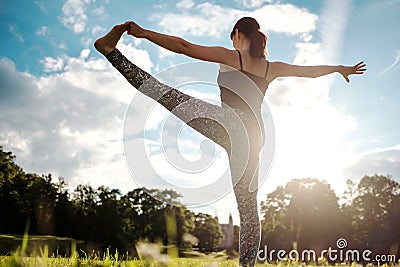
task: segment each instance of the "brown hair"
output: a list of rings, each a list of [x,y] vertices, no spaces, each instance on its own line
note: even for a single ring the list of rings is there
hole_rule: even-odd
[[[230,36],[232,40],[236,28],[240,32],[244,34],[250,41],[250,56],[258,58],[266,58],[266,48],[267,38],[265,34],[260,31],[260,26],[258,22],[254,18],[250,17],[243,17],[237,21]]]

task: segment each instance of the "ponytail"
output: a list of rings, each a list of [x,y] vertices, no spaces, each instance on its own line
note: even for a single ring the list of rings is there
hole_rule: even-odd
[[[243,17],[237,21],[231,33],[231,38],[232,40],[236,29],[240,32],[244,34],[250,41],[250,56],[256,58],[266,58],[266,50],[267,38],[265,34],[260,31],[260,26],[258,22],[254,18],[250,17]]]
[[[267,38],[264,33],[263,33],[260,31],[254,31],[251,36],[250,41],[250,55],[251,57],[260,58],[266,58],[266,46]]]

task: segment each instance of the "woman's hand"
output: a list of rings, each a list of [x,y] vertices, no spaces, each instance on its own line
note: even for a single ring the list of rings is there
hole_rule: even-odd
[[[146,30],[139,26],[139,25],[132,21],[125,23],[128,25],[127,30],[127,34],[139,38],[145,38]]]
[[[364,62],[360,62],[353,66],[340,66],[339,72],[347,82],[351,82],[350,81],[348,76],[354,74],[363,74],[366,70],[366,65]]]

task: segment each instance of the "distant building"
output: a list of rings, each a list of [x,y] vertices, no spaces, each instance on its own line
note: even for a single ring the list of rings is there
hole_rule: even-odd
[[[227,224],[220,224],[220,226],[224,234],[224,238],[222,242],[219,247],[220,248],[224,249],[228,248],[232,248],[234,239],[234,229],[232,216],[230,213],[229,218],[229,223]]]

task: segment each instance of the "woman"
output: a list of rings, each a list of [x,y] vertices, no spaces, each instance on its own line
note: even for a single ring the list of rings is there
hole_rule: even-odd
[[[167,35],[144,29],[135,23],[131,22],[115,26],[109,33],[95,42],[95,46],[130,83],[141,92],[157,101],[191,127],[222,146],[227,151],[230,163],[232,182],[238,206],[240,218],[239,262],[241,266],[254,266],[257,256],[260,239],[260,226],[257,205],[257,183],[254,187],[254,182],[258,172],[259,153],[263,145],[264,137],[263,127],[260,119],[262,98],[265,94],[267,87],[275,78],[288,76],[309,77],[317,77],[337,72],[349,83],[348,75],[364,73],[366,65],[362,62],[352,66],[299,66],[278,62],[270,62],[266,60],[266,48],[267,38],[260,30],[260,26],[254,18],[244,17],[237,21],[231,33],[230,37],[233,43],[234,50],[216,46],[211,47],[194,44],[178,37]],[[202,60],[221,64],[218,79],[221,91],[221,107],[206,102],[189,96],[175,89],[161,83],[128,60],[116,49],[117,42],[125,32],[137,38],[144,38],[171,51]],[[244,93],[254,89],[254,95],[261,95],[250,100],[242,98],[238,92],[224,84],[234,85],[239,84]],[[238,80],[243,80],[243,75],[255,85],[251,88]],[[243,162],[247,162],[244,169],[238,168]],[[243,125],[245,132],[240,131],[238,125]],[[184,109],[178,107],[190,102]],[[196,118],[192,119],[192,114],[196,112]]]

